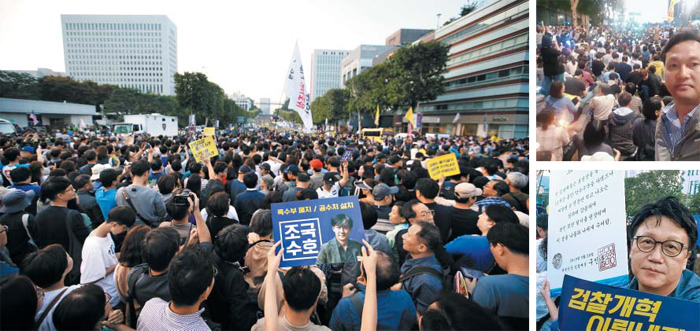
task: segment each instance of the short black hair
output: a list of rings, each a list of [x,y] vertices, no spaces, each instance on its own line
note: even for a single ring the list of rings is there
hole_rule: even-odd
[[[103,290],[99,286],[92,284],[86,284],[77,288],[65,296],[56,307],[52,319],[57,330],[92,330],[104,318],[106,301],[106,296]]]
[[[15,147],[11,147],[11,148],[6,149],[3,154],[3,157],[8,160],[6,161],[12,162],[16,160],[20,155],[20,151],[19,149]]]
[[[31,253],[25,257],[23,261],[17,261],[21,263],[20,268],[22,274],[28,277],[38,286],[42,288],[50,287],[60,281],[68,265],[67,251],[59,244],[51,244],[38,251]]]
[[[312,188],[307,188],[297,192],[297,199],[301,201],[302,200],[308,200],[306,199],[314,200],[318,199],[318,195],[317,191]]]
[[[403,205],[401,209],[401,214],[407,221],[412,218],[414,218],[417,216],[414,210],[413,211],[413,207],[421,202],[416,199],[411,199],[413,200],[410,200],[404,204]]]
[[[698,229],[693,215],[687,207],[680,202],[678,198],[674,197],[665,197],[655,202],[644,205],[638,213],[634,217],[629,227],[628,236],[628,240],[632,241],[640,225],[650,217],[656,217],[656,226],[660,225],[662,216],[666,216],[679,226],[685,230],[689,239],[688,247],[694,250],[698,236]]]
[[[510,189],[508,185],[505,181],[501,180],[494,180],[495,182],[493,186],[493,188],[497,193],[499,197],[509,193]]]
[[[157,180],[157,184],[159,192],[164,195],[167,194],[172,193],[175,188],[178,184],[179,178],[176,173],[169,173],[169,174],[162,176]]]
[[[95,150],[91,149],[89,150],[88,150],[83,154],[86,160],[88,161],[92,161],[96,159],[97,158],[97,154]]]
[[[216,174],[218,174],[224,172],[229,167],[223,162],[219,161],[215,163],[213,169]]]
[[[189,203],[185,205],[177,204],[174,198],[167,202],[166,209],[168,214],[175,220],[181,220],[187,217],[190,213],[189,208],[190,208]]]
[[[245,255],[249,245],[247,237],[248,231],[246,227],[240,224],[232,224],[222,229],[216,236],[214,243],[215,252],[224,262],[236,262],[241,260]]]
[[[642,113],[646,119],[651,120],[656,120],[658,117],[656,111],[661,110],[662,106],[661,98],[657,96],[654,96],[645,101],[642,109]]]
[[[434,330],[501,330],[503,329],[496,316],[473,301],[468,299],[464,296],[453,292],[444,292],[436,302],[438,309],[429,309],[423,314],[421,322],[421,330],[431,331]]]
[[[17,183],[24,181],[30,178],[32,174],[30,169],[27,167],[18,167],[10,171],[10,178],[12,182],[16,184]],[[89,175],[88,178],[89,180]]]
[[[413,224],[420,226],[421,230],[417,234],[424,242],[430,252],[434,252],[442,245],[441,240],[439,229],[433,224],[427,222],[421,221]]]
[[[685,31],[673,35],[664,47],[661,53],[661,61],[666,63],[666,57],[668,52],[676,45],[686,41],[694,41],[700,43],[700,36],[697,32]]]
[[[72,181],[72,185],[73,187],[76,191],[82,188],[91,183],[90,176],[86,174],[82,174],[75,177]]]
[[[432,199],[436,198],[439,192],[440,188],[436,181],[429,178],[421,178],[416,181],[415,190],[419,192],[427,199]]]
[[[376,251],[377,255],[376,277],[377,285],[377,291],[381,291],[388,290],[394,285],[399,282],[400,274],[400,269],[398,263],[390,256],[386,253],[382,251]]]
[[[157,171],[161,169],[162,169],[163,164],[160,158],[154,158],[150,165],[152,171]]]
[[[632,95],[630,93],[626,92],[622,92],[618,97],[618,104],[622,107],[627,107],[630,103],[632,99]]]
[[[115,222],[122,225],[126,225],[127,227],[131,227],[135,223],[136,215],[133,209],[128,206],[117,206],[112,208],[108,214],[107,222]]]
[[[210,254],[198,246],[194,246],[184,250],[173,258],[169,265],[168,278],[169,290],[173,305],[181,307],[194,305],[211,284],[214,277],[214,267],[212,263]]]
[[[262,237],[269,235],[273,231],[272,224],[271,211],[267,209],[260,209],[254,213],[251,218],[250,227],[251,231],[257,234]]]
[[[207,207],[209,212],[214,216],[223,217],[227,215],[229,208],[229,197],[227,193],[221,191],[215,193],[211,195],[207,201]]]
[[[529,255],[528,228],[518,223],[506,222],[500,222],[493,226],[487,233],[487,238],[490,244],[495,247],[499,243],[505,246],[512,252],[524,255]]]
[[[492,222],[497,223],[506,222],[515,223],[519,223],[519,219],[513,210],[509,208],[502,204],[494,204],[486,206],[484,211]]]
[[[335,214],[331,219],[331,223],[332,227],[343,227],[352,228],[353,224],[353,220],[348,216],[344,214]]]
[[[131,165],[131,172],[133,176],[141,176],[147,173],[151,169],[150,165],[147,160],[138,160],[140,161],[133,162]]]
[[[368,230],[372,228],[377,222],[378,218],[377,209],[373,206],[365,202],[360,202],[360,207],[363,223],[364,229]]]
[[[252,172],[249,172],[244,175],[243,179],[244,185],[245,183],[246,188],[251,189],[256,187],[257,186],[258,178],[256,174]]]
[[[172,228],[155,228],[148,233],[143,241],[141,250],[144,262],[146,262],[152,270],[159,272],[166,270],[169,264],[179,249],[179,243],[180,241],[178,232]]]
[[[63,192],[72,185],[71,181],[67,178],[63,176],[50,176],[42,185],[40,190],[41,194],[41,200],[44,201],[48,200],[53,201],[56,199],[57,195]]]
[[[35,328],[34,323],[34,318],[38,302],[36,291],[32,282],[27,276],[16,275],[10,275],[0,278],[0,297],[3,299],[0,302],[0,328],[4,330],[31,330]]]
[[[543,214],[538,215],[536,221],[536,226],[546,231],[548,230],[548,215],[547,213],[543,213]]]
[[[293,267],[286,273],[282,279],[285,300],[291,309],[298,312],[307,311],[316,303],[321,290],[321,280],[310,269],[301,267]]]

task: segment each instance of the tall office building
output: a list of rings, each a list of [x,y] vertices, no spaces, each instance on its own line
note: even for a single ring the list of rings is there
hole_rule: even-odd
[[[348,55],[351,51],[343,50],[328,50],[318,49],[313,52],[311,66],[311,83],[310,90],[312,103],[317,98],[325,94],[329,89],[340,88],[341,72],[341,63],[344,57]]]
[[[393,49],[399,48],[395,45],[360,45],[346,56],[342,61],[340,87],[345,89],[345,82],[355,76],[372,67],[373,65],[373,60],[377,57]]]
[[[433,101],[420,103],[417,111],[423,113],[422,124],[422,132],[441,133],[460,135],[476,135],[484,137],[497,136],[502,139],[523,138],[528,136],[529,74],[528,32],[529,2],[525,0],[495,0],[477,9],[471,13],[436,31],[434,39],[450,47],[444,81],[446,92]],[[460,113],[460,118],[453,124],[457,113]]]
[[[412,43],[420,39],[427,34],[434,31],[433,30],[421,29],[402,29],[404,28],[398,30],[391,35],[386,38],[386,45],[396,45],[401,46]]]
[[[154,16],[140,15],[61,15],[65,65],[67,74],[77,80],[84,81],[89,80],[102,84],[111,84],[126,88],[133,88],[145,93],[154,93],[168,95],[175,95],[174,73],[177,73],[177,28],[167,16],[161,15]]]

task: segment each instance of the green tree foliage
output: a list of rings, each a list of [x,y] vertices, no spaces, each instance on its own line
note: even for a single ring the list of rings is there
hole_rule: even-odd
[[[0,97],[7,98],[39,100],[39,88],[38,81],[31,75],[23,73],[17,73],[6,71],[0,71]]]
[[[249,118],[254,116],[255,112],[249,112],[241,108],[233,101],[227,98],[222,88],[212,82],[208,81],[207,76],[201,73],[196,73],[186,72],[183,74],[175,74],[175,84],[176,96],[179,106],[195,114],[198,124],[204,124],[208,118],[210,124],[216,120],[220,120],[220,125],[225,125],[236,122],[238,116]]]
[[[326,119],[330,119],[331,113],[330,100],[324,95],[315,99],[310,105],[312,114],[313,124],[318,125],[324,124]]]
[[[675,196],[683,201],[682,186],[680,171],[676,170],[671,170],[667,171],[651,171],[641,173],[634,177],[625,178],[625,192],[626,210],[628,217],[634,217],[645,204],[652,203],[662,198],[670,196]]]
[[[485,1],[479,0],[470,0],[464,5],[460,8],[460,12],[459,16],[453,17],[451,18],[442,25],[444,26],[449,25],[460,18],[469,14],[481,6],[484,2]]]

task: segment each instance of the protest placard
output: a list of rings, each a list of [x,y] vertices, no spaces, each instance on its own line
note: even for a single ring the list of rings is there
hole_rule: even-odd
[[[564,279],[559,310],[559,325],[561,330],[700,330],[700,303],[623,288],[618,288],[584,280],[566,275]]]
[[[550,283],[552,295],[556,296],[560,292],[565,274],[596,282],[617,286],[625,286],[628,281],[628,269],[624,177],[624,171],[551,171],[550,176],[550,193],[547,260],[547,277]]]
[[[272,204],[271,208],[274,236],[275,240],[281,240],[284,250],[281,263],[281,267],[350,262],[357,261],[357,256],[361,255],[361,242],[365,237],[359,203],[357,195],[345,197],[300,201]]]
[[[352,151],[348,151],[350,150],[346,151],[345,151],[341,157],[340,161],[341,163],[347,161],[352,160]]]
[[[214,136],[215,134],[215,127],[205,127],[203,131],[203,135],[206,137],[207,136]]]
[[[444,155],[430,159],[426,161],[426,166],[428,169],[430,177],[434,180],[438,179],[443,175],[447,177],[460,174],[460,172],[456,157],[454,153]]]
[[[203,159],[211,157],[218,156],[218,150],[216,147],[216,143],[212,137],[206,137],[189,143],[189,146],[196,161],[197,162],[201,162]]]

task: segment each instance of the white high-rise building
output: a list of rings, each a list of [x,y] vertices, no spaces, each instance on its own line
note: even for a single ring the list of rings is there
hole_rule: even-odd
[[[349,50],[334,50],[316,49],[312,55],[311,68],[311,83],[310,90],[312,103],[317,98],[325,94],[329,89],[340,88],[342,61],[350,52]]]
[[[341,68],[340,87],[345,89],[345,82],[355,76],[372,67],[373,65],[373,60],[382,54],[398,47],[394,45],[360,45],[355,49],[349,52],[349,53],[341,62]]]
[[[232,93],[230,98],[241,108],[248,111],[252,110],[254,107],[254,101],[250,98],[239,92],[234,92],[236,93]]]
[[[100,84],[111,84],[126,88],[134,88],[146,93],[154,93],[168,95],[175,95],[174,73],[177,73],[177,27],[166,15],[61,15],[65,66],[67,74],[77,80],[83,81],[90,80]]]

